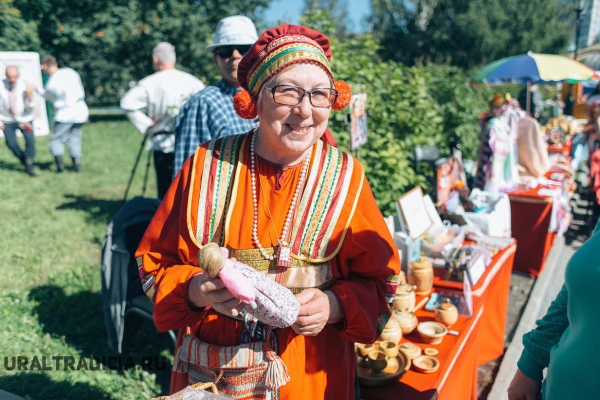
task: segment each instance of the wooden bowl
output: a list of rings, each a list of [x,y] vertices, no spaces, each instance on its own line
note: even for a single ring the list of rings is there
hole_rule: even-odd
[[[442,342],[443,338],[448,332],[448,330],[446,326],[440,323],[432,321],[427,321],[419,324],[417,328],[423,342],[430,344],[438,344]]]
[[[440,363],[438,359],[431,356],[423,355],[412,359],[412,363],[414,367],[418,372],[425,373],[432,373],[436,371],[439,367]]]
[[[373,344],[367,344],[357,343],[356,346],[356,350],[359,356],[366,358],[369,353],[379,349]]]

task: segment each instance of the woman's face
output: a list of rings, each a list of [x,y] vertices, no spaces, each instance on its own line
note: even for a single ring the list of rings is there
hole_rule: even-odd
[[[313,107],[307,93],[299,104],[295,106],[278,104],[274,100],[271,92],[263,87],[262,97],[257,105],[258,115],[260,121],[259,132],[256,139],[256,152],[262,157],[272,162],[287,165],[294,165],[302,161],[313,145],[323,134],[327,127],[331,108]],[[265,86],[284,85],[292,85],[300,87],[308,91],[317,88],[332,88],[331,82],[326,72],[320,67],[310,64],[297,64],[283,71],[273,80]]]

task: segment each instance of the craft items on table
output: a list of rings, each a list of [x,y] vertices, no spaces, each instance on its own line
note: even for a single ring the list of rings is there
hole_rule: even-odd
[[[404,353],[411,360],[421,355],[421,351],[422,352],[420,347],[410,342],[406,342],[399,345],[399,351]]]
[[[415,329],[418,324],[418,320],[414,313],[407,311],[395,310],[397,311],[393,311],[391,318],[397,321],[399,325],[403,335],[407,335],[411,333]]]
[[[433,285],[433,267],[431,261],[425,257],[421,257],[420,260],[411,262],[410,265],[407,276],[408,283],[416,286],[415,294],[420,295],[427,295],[431,292]]]
[[[448,330],[446,326],[440,323],[432,321],[421,322],[417,327],[417,330],[421,338],[424,343],[433,344],[437,344],[441,343],[444,337],[448,332]]]
[[[413,365],[415,369],[419,372],[426,373],[433,373],[438,369],[440,365],[439,361],[434,357],[426,355],[422,355],[412,360]]]
[[[397,343],[399,343],[402,338],[402,333],[399,323],[394,319],[389,319],[387,323],[382,331],[380,335],[379,340],[384,341],[391,341]]]
[[[440,323],[444,324],[448,328],[452,326],[458,319],[458,311],[456,307],[450,302],[450,299],[446,298],[446,300],[442,303],[437,306],[435,312],[435,320]]]
[[[394,298],[392,311],[400,310],[401,311],[413,311],[415,307],[415,286],[405,283],[398,286],[395,293]]]

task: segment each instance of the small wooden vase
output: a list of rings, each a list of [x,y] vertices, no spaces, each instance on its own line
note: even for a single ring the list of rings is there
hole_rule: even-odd
[[[408,271],[407,279],[409,284],[416,285],[415,294],[425,296],[430,294],[433,286],[433,267],[431,261],[424,257],[423,257],[418,261],[411,262]]]
[[[415,305],[415,291],[413,285],[406,284],[402,284],[397,287],[394,299],[392,311],[396,310],[413,312]]]

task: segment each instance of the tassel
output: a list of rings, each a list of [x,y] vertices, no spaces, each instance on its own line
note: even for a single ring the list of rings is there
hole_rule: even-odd
[[[266,384],[270,389],[274,390],[285,385],[291,379],[288,372],[287,367],[281,358],[277,355],[273,349],[269,347],[265,351],[268,361],[266,369]]]
[[[237,93],[234,97],[233,101],[235,110],[237,114],[241,117],[245,119],[252,119],[256,118],[257,114],[256,106],[253,99],[251,95],[248,91],[244,90]]]
[[[350,103],[352,95],[352,91],[349,85],[345,81],[341,80],[339,81],[335,81],[334,84],[335,89],[338,91],[338,96],[336,100],[332,106],[333,109],[339,111],[345,108]]]

